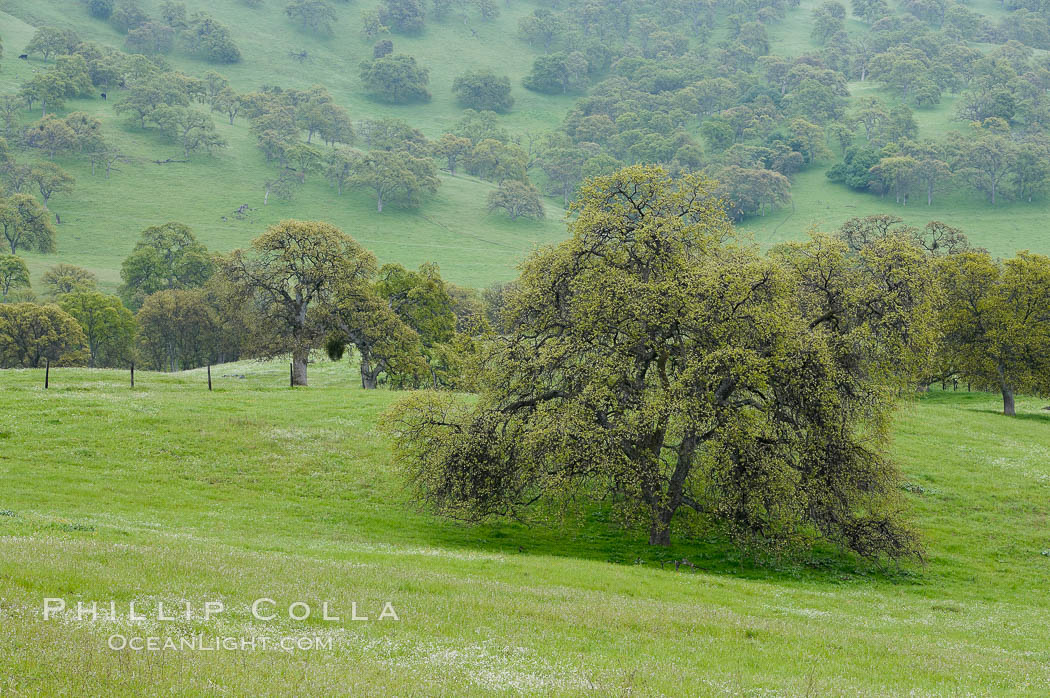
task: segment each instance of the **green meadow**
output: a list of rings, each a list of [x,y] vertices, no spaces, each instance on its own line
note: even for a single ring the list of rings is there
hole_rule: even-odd
[[[53,368],[47,392],[39,370],[4,372],[0,390],[0,695],[721,695],[854,696],[1045,695],[1050,689],[1050,601],[1044,592],[1050,579],[1050,416],[1038,400],[1022,400],[1016,420],[1000,416],[996,395],[937,391],[901,407],[891,452],[905,473],[905,497],[928,550],[927,565],[880,569],[829,552],[757,566],[713,536],[659,551],[645,545],[644,534],[619,528],[599,507],[571,525],[553,513],[546,522],[468,527],[433,518],[408,501],[378,419],[399,393],[360,390],[350,367],[325,361],[311,365],[311,388],[289,390],[284,363],[239,363],[213,369],[215,391],[208,392],[203,370],[172,374],[138,373],[132,390],[125,372]],[[108,649],[112,637],[274,635],[331,645],[311,650],[130,652]],[[72,610],[44,621],[43,598],[119,604],[115,619],[75,622]],[[192,604],[193,619],[131,621],[127,603],[143,608]],[[272,598],[283,615],[264,623],[250,616],[250,603]],[[293,621],[283,611],[298,600],[312,605],[312,617]],[[206,622],[197,615],[204,602],[219,600],[228,610]],[[376,619],[384,602],[391,602],[399,620]],[[323,601],[340,621],[320,619]],[[684,558],[694,565],[676,570],[670,560]]]

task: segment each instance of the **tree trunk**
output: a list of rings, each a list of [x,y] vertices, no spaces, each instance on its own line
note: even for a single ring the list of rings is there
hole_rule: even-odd
[[[654,514],[650,528],[649,545],[656,545],[666,547],[671,546],[670,533],[670,515],[665,512],[659,512]]]
[[[1004,415],[1009,416],[1016,416],[1015,407],[1014,392],[1012,388],[1004,384],[1001,386],[1004,408]]]
[[[383,209],[383,201],[382,194],[378,192],[377,197],[377,212],[382,213]]]
[[[373,367],[368,352],[361,352],[361,361],[360,368],[362,388],[368,390],[377,389],[378,380],[378,376],[382,369],[378,366]]]
[[[291,381],[293,386],[307,386],[307,366],[308,350],[300,349],[293,352],[292,369],[292,377]]]

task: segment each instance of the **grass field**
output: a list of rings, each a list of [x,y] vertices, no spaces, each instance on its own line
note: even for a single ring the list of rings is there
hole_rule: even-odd
[[[4,372],[0,391],[0,695],[576,695],[1046,695],[1050,688],[1050,600],[1044,592],[1050,579],[1050,416],[1039,401],[1021,400],[1017,419],[1002,418],[994,395],[936,392],[901,409],[892,450],[907,476],[906,497],[930,554],[927,566],[883,571],[839,557],[818,553],[811,562],[753,567],[714,538],[665,550],[647,548],[641,535],[612,526],[599,509],[579,528],[494,524],[470,528],[435,519],[408,504],[376,418],[399,394],[360,391],[348,366],[322,362],[311,366],[311,388],[288,390],[284,364],[242,363],[214,369],[216,391],[208,393],[203,372],[139,375],[132,391],[123,372],[55,369],[46,393],[41,370]],[[112,636],[273,635],[331,640],[331,649],[304,651],[130,652],[106,648]],[[212,621],[131,621],[126,604],[134,599],[140,608],[221,599],[229,611]],[[42,620],[43,597],[122,603],[115,621]],[[307,621],[254,621],[248,606],[260,597],[311,603],[316,615]],[[688,557],[699,569],[676,572],[658,560]],[[325,600],[342,621],[327,622],[315,617]],[[375,619],[385,601],[393,603],[399,621]],[[370,621],[349,619],[352,602]]]
[[[274,172],[259,153],[243,118],[231,127],[217,114],[216,124],[231,146],[212,157],[197,154],[190,163],[154,164],[179,154],[177,148],[157,135],[130,127],[111,110],[120,93],[114,90],[109,103],[96,99],[69,101],[64,111],[84,110],[103,119],[108,136],[137,158],[107,180],[79,162],[59,161],[77,177],[77,191],[56,197],[51,207],[62,215],[57,255],[26,255],[35,281],[49,267],[61,261],[86,266],[98,275],[106,291],[119,284],[119,267],[143,227],[173,219],[188,223],[210,248],[224,252],[247,243],[269,224],[288,217],[323,219],[335,223],[373,249],[383,262],[396,261],[413,267],[424,261],[437,262],[448,280],[475,287],[514,277],[516,264],[530,249],[565,236],[560,201],[548,200],[545,222],[512,221],[485,211],[485,199],[493,185],[472,178],[443,176],[441,190],[418,210],[375,213],[373,201],[361,192],[338,197],[318,176],[291,202],[274,201],[263,207],[263,183]],[[283,2],[270,2],[253,11],[236,0],[188,1],[190,11],[203,8],[230,26],[245,58],[239,65],[218,67],[242,92],[270,84],[301,88],[323,83],[356,119],[399,116],[434,138],[449,128],[463,113],[450,93],[453,78],[470,68],[489,67],[511,77],[516,105],[500,122],[513,134],[537,133],[557,127],[576,98],[543,96],[519,86],[536,53],[516,36],[516,21],[535,6],[524,1],[501,6],[501,17],[489,23],[455,14],[444,22],[429,21],[425,32],[416,37],[392,36],[396,49],[416,56],[431,70],[431,103],[401,106],[378,104],[363,93],[356,67],[371,52],[371,42],[360,35],[361,12],[370,8],[369,3],[336,4],[339,19],[335,36],[323,39],[296,29],[283,14]],[[811,228],[832,229],[851,216],[891,212],[918,226],[934,218],[963,228],[975,243],[1004,256],[1023,248],[1050,253],[1045,221],[1050,214],[1050,202],[989,204],[969,192],[937,197],[932,208],[917,199],[906,207],[826,181],[828,161],[795,176],[793,186],[794,205],[741,225],[763,244],[801,237]],[[80,0],[0,0],[0,31],[7,52],[0,71],[0,92],[10,92],[46,64],[40,60],[20,61],[15,58],[39,25],[72,27],[84,38],[120,47],[124,38],[106,23],[89,18]],[[771,31],[772,52],[789,56],[817,49],[809,37],[809,17],[818,0],[806,0]],[[954,97],[948,94],[936,109],[916,111],[922,137],[934,137],[965,125],[952,118]],[[217,67],[177,53],[168,58],[178,68],[198,76]],[[876,94],[892,104],[893,100],[869,82],[850,85],[854,96]],[[990,16],[1003,12],[993,0],[982,0],[973,8]],[[244,203],[255,210],[245,219],[233,219],[232,212]],[[311,59],[301,64],[289,54],[306,49]],[[867,27],[851,19],[848,28],[856,35]],[[147,0],[142,7],[155,15],[159,1]]]

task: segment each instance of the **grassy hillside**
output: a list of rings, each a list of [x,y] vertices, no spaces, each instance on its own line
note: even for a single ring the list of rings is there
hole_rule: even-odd
[[[9,372],[0,385],[0,694],[215,695],[572,695],[1045,695],[1050,689],[1050,631],[1046,626],[1049,556],[1050,418],[1037,401],[1021,401],[1018,419],[1000,417],[995,395],[936,392],[900,411],[893,451],[908,479],[906,498],[930,552],[926,568],[878,571],[840,558],[820,556],[812,564],[753,569],[715,539],[666,551],[647,548],[639,535],[620,531],[597,510],[581,530],[502,524],[468,528],[435,519],[408,505],[376,418],[399,394],[360,391],[348,367],[325,362],[311,367],[313,388],[289,391],[283,364],[235,364],[215,370],[216,391],[207,392],[202,371],[171,375],[140,373],[133,392],[123,372],[56,369],[46,393],[41,371]],[[112,652],[106,639],[115,632],[131,635],[261,634],[332,638],[332,649],[294,652]],[[131,622],[125,604],[135,599],[142,606],[223,600],[230,611],[213,621]],[[253,621],[247,606],[261,596],[280,602],[330,602],[342,621]],[[116,622],[43,621],[43,597],[124,603]],[[658,560],[688,557],[699,569],[676,572]],[[383,601],[393,602],[401,620],[374,620]],[[352,601],[371,621],[349,620]]]
[[[59,261],[91,267],[110,291],[119,281],[119,266],[143,227],[172,219],[189,223],[208,246],[223,252],[246,243],[269,224],[286,217],[321,218],[337,224],[372,248],[382,260],[414,265],[435,260],[450,281],[477,286],[513,277],[516,264],[533,246],[559,240],[564,234],[560,201],[547,201],[548,218],[542,222],[512,221],[485,211],[485,199],[493,185],[472,178],[443,176],[441,191],[417,211],[374,212],[371,200],[361,193],[339,197],[317,176],[293,202],[272,202],[263,208],[263,183],[274,171],[263,160],[243,118],[231,127],[219,116],[215,121],[231,147],[213,156],[195,155],[190,163],[154,164],[177,155],[178,149],[159,136],[130,127],[112,111],[120,91],[107,102],[97,99],[69,101],[64,111],[83,110],[102,118],[109,138],[120,142],[136,159],[107,180],[77,162],[60,162],[77,177],[76,193],[56,196],[53,208],[62,215],[57,255],[28,255],[34,278]],[[536,134],[558,126],[576,98],[539,95],[520,87],[536,53],[516,36],[517,20],[536,6],[527,2],[501,3],[501,17],[489,22],[453,13],[445,22],[430,21],[419,37],[392,36],[397,51],[415,55],[431,72],[431,103],[401,106],[376,103],[364,93],[357,74],[359,61],[371,55],[371,42],[360,34],[361,15],[372,3],[335,4],[339,17],[334,37],[320,37],[301,31],[283,15],[284,3],[274,1],[252,10],[237,0],[188,1],[189,10],[205,9],[230,27],[245,59],[238,65],[218,67],[241,92],[269,84],[300,88],[323,83],[356,120],[389,116],[401,117],[433,138],[454,124],[462,112],[450,92],[453,79],[468,69],[486,67],[511,77],[516,105],[500,122],[515,135]],[[1043,222],[1050,213],[1050,201],[1001,203],[994,208],[968,192],[938,197],[931,208],[916,198],[906,207],[826,181],[828,161],[794,176],[792,206],[741,225],[764,244],[799,237],[812,227],[832,229],[851,216],[890,211],[917,225],[936,218],[965,229],[976,243],[1006,256],[1023,247],[1047,253],[1050,243]],[[90,18],[80,0],[1,0],[0,26],[6,49],[0,72],[0,92],[10,92],[46,64],[41,60],[20,61],[15,58],[39,25],[74,28],[83,38],[120,47],[124,39],[109,24]],[[772,53],[791,56],[817,49],[809,37],[810,16],[818,0],[806,0],[770,31]],[[938,137],[948,130],[966,127],[953,118],[954,97],[947,94],[937,108],[915,111],[922,137]],[[168,58],[179,69],[198,76],[216,67],[177,53]],[[853,98],[874,93],[890,104],[896,100],[870,82],[851,84]],[[972,8],[991,17],[1004,12],[994,0],[982,0]],[[231,214],[244,203],[257,210],[241,221]],[[846,28],[855,35],[866,30],[866,26],[851,18]],[[141,5],[155,16],[159,1],[148,0]],[[310,55],[302,64],[289,54],[304,50]]]
[[[205,245],[222,252],[244,245],[271,223],[290,217],[321,219],[337,224],[376,252],[382,262],[395,261],[414,266],[425,261],[438,262],[446,279],[475,287],[514,277],[516,263],[534,246],[560,239],[564,234],[560,201],[547,204],[548,218],[543,222],[515,221],[486,212],[486,197],[495,185],[466,176],[443,176],[440,192],[416,212],[389,208],[380,216],[368,196],[350,193],[340,198],[318,175],[292,202],[272,201],[263,208],[263,182],[273,176],[273,167],[265,163],[243,118],[232,127],[218,114],[215,123],[231,147],[212,156],[194,155],[189,163],[156,164],[152,161],[181,157],[178,148],[159,135],[129,127],[112,109],[121,96],[117,89],[106,103],[100,99],[70,100],[63,111],[86,111],[103,120],[107,135],[137,159],[107,180],[76,161],[58,161],[77,178],[77,192],[56,198],[52,207],[62,216],[56,255],[27,255],[34,278],[58,261],[90,267],[109,289],[119,283],[119,267],[143,227],[174,219],[191,225]],[[360,13],[372,5],[337,4],[339,20],[335,37],[325,38],[302,32],[284,16],[284,3],[272,2],[253,10],[234,0],[187,3],[191,11],[203,9],[230,26],[245,59],[238,65],[219,67],[175,53],[168,57],[174,66],[196,76],[218,68],[239,92],[255,90],[265,84],[302,89],[323,83],[355,120],[400,117],[433,138],[447,130],[463,115],[450,90],[453,79],[470,68],[489,67],[512,78],[516,108],[501,120],[513,133],[537,132],[555,127],[574,98],[536,95],[519,87],[535,56],[526,43],[505,38],[514,34],[518,17],[532,9],[527,4],[505,8],[497,21],[465,23],[453,16],[445,24],[431,21],[422,37],[392,36],[397,51],[415,55],[431,72],[432,101],[426,105],[400,106],[377,103],[364,94],[358,75],[358,63],[372,52],[372,42],[360,34]],[[36,58],[26,62],[15,58],[40,25],[74,28],[82,38],[120,47],[124,38],[107,23],[90,18],[80,0],[13,0],[0,3],[0,24],[6,52],[0,77],[0,92],[10,92],[48,64]],[[245,220],[233,219],[233,211],[245,203],[256,210]],[[289,54],[305,49],[311,57],[302,63]],[[155,16],[159,2],[143,2],[142,7]]]

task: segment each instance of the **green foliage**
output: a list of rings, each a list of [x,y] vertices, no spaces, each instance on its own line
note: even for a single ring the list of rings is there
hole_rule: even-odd
[[[378,9],[378,18],[382,25],[391,28],[394,32],[409,34],[417,34],[423,30],[425,21],[425,10],[420,0],[383,0]]]
[[[492,71],[483,70],[468,72],[456,78],[453,84],[453,90],[458,100],[463,106],[474,109],[501,112],[509,111],[513,105],[514,101],[510,94],[511,87],[509,78],[496,76]]]
[[[213,343],[217,332],[216,317],[206,301],[203,292],[198,289],[188,290],[172,289],[157,292],[147,297],[136,315],[138,353],[146,360],[147,366],[155,370],[174,371],[189,369],[208,363],[213,351]]]
[[[95,18],[103,20],[108,20],[112,14],[114,9],[114,4],[113,0],[87,0],[86,2],[89,13]]]
[[[136,0],[123,0],[118,6],[116,10],[111,13],[110,21],[116,30],[125,34],[149,22],[149,17],[139,6]]]
[[[191,18],[185,31],[181,33],[181,39],[189,53],[214,63],[231,64],[241,62],[241,53],[231,37],[229,29],[223,24],[203,13],[197,13]]]
[[[13,289],[30,288],[30,278],[28,269],[22,259],[14,255],[4,254],[0,256],[0,295],[5,302],[9,294]]]
[[[338,228],[326,223],[288,220],[272,227],[253,241],[251,251],[235,250],[223,264],[223,273],[245,298],[252,298],[261,315],[255,331],[257,351],[264,355],[292,354],[294,384],[305,386],[307,382],[307,361],[310,351],[321,346],[330,330],[327,317],[338,304],[338,298],[346,286],[354,287],[375,274],[375,257]]]
[[[585,91],[588,81],[588,73],[589,67],[585,54],[575,51],[571,53],[559,53],[537,57],[533,65],[531,73],[523,80],[523,84],[527,89],[546,94],[562,94]]]
[[[374,150],[361,157],[356,163],[354,175],[350,181],[352,186],[368,189],[375,194],[378,212],[382,212],[386,203],[393,203],[401,207],[412,208],[420,206],[424,194],[436,192],[440,183],[434,165],[429,159],[416,156],[404,151],[378,151]]]
[[[181,290],[199,287],[213,274],[214,264],[205,246],[199,243],[189,227],[179,223],[171,222],[166,224],[145,229],[132,252],[122,263],[120,295],[127,307],[137,311],[147,297],[162,290]]]
[[[17,193],[7,197],[0,196],[0,228],[12,254],[16,254],[20,248],[41,253],[51,253],[55,251],[55,231],[50,221],[50,215],[32,196]]]
[[[545,213],[539,191],[529,183],[515,180],[503,181],[497,189],[490,193],[488,200],[489,211],[500,211],[505,213],[512,221],[521,217],[535,219],[541,219],[545,217]]]
[[[337,19],[334,9],[324,0],[294,0],[286,8],[285,12],[290,19],[300,24],[305,29],[321,34],[331,34],[333,30],[332,26]]]
[[[43,275],[41,280],[51,296],[57,298],[65,294],[95,291],[97,284],[97,276],[88,270],[78,266],[62,263],[52,267]]]
[[[429,101],[431,97],[428,87],[429,79],[429,70],[417,64],[414,57],[402,54],[393,54],[361,63],[360,76],[367,90],[378,99],[397,104],[424,101]]]
[[[33,38],[25,48],[25,52],[30,55],[39,54],[46,60],[54,56],[72,54],[81,41],[75,32],[67,29],[60,29],[53,27],[42,27],[34,34]]]
[[[1050,257],[1024,252],[1000,263],[984,251],[964,251],[941,258],[938,270],[946,295],[942,312],[945,337],[943,343],[947,363],[958,370],[960,375],[982,386],[1002,392],[1005,415],[1015,415],[1014,393],[1024,391],[1046,395],[1050,390]]]
[[[58,304],[64,311],[76,319],[82,330],[90,357],[89,367],[114,367],[123,365],[131,360],[136,330],[136,323],[134,317],[118,298],[93,291],[75,291],[62,296]],[[193,332],[192,328],[186,328],[186,332]]]
[[[0,368],[31,368],[42,367],[47,360],[56,365],[83,365],[85,357],[84,348],[86,339],[79,325],[75,319],[55,305],[38,305],[31,303],[0,303]]]
[[[901,558],[922,555],[914,534],[901,520],[895,500],[899,477],[878,446],[890,407],[885,387],[905,382],[929,352],[933,279],[922,249],[906,238],[887,237],[853,255],[843,242],[819,237],[764,258],[732,242],[729,223],[706,181],[690,174],[674,181],[660,169],[636,167],[591,182],[573,207],[572,239],[529,259],[505,312],[509,336],[493,339],[480,365],[478,402],[470,405],[442,395],[418,396],[396,408],[389,417],[403,466],[418,498],[440,513],[473,521],[496,515],[523,516],[529,504],[587,494],[621,504],[625,518],[648,527],[652,544],[668,545],[680,508],[726,531],[742,546],[781,550],[808,544],[814,532],[863,556]]]

